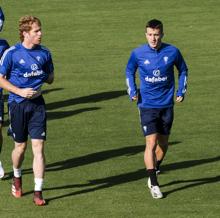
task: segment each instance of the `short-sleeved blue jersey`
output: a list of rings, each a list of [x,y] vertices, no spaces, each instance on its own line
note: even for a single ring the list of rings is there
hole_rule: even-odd
[[[14,46],[10,47],[9,49],[5,51],[1,59],[0,66],[0,75],[6,76],[9,82],[17,87],[22,88],[32,88],[35,90],[39,90],[45,81],[48,77],[50,73],[52,73],[54,69],[52,60],[51,55],[48,49],[43,46],[38,45],[32,49],[28,49],[24,47],[20,42]],[[16,101],[17,103],[21,102],[26,99],[13,93],[10,93],[8,102]]]
[[[175,65],[179,73],[179,81],[178,85],[177,96],[184,96],[186,91],[188,70],[184,60],[179,50],[175,47],[166,43],[162,43],[160,48],[156,50],[152,48],[147,44],[141,46],[133,50],[129,59],[126,69],[126,83],[128,87],[128,93],[131,98],[138,95],[138,107],[147,108],[164,108],[173,106],[174,102],[173,100],[175,88],[174,67]],[[137,68],[139,70],[140,86],[140,92],[138,93],[135,77]]]
[[[1,58],[5,50],[9,48],[9,46],[8,42],[4,39],[0,39],[0,58]],[[2,92],[2,88],[0,88],[0,95]]]

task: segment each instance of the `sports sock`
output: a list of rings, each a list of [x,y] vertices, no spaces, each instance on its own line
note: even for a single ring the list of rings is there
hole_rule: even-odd
[[[148,169],[147,171],[151,181],[151,185],[154,186],[158,186],[158,184],[156,174],[156,170],[154,169]]]
[[[161,164],[163,160],[157,160],[156,163],[156,170],[159,170],[160,166],[160,164]]]
[[[21,177],[21,168],[18,169],[13,167],[14,177],[18,178]]]
[[[35,188],[34,186],[34,191],[42,191],[43,182],[43,178],[34,178]]]

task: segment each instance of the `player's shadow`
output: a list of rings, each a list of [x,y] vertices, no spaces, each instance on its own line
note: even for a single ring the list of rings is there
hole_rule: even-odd
[[[166,173],[168,171],[172,171],[176,170],[189,168],[194,166],[201,165],[214,162],[220,161],[220,156],[216,156],[216,157],[204,159],[196,160],[190,160],[179,162],[177,162],[169,164],[162,165],[161,168],[162,174],[163,172]]]
[[[78,104],[90,103],[94,103],[102,101],[109,100],[120,97],[124,95],[126,95],[126,91],[122,90],[118,90],[120,91],[114,91],[102,92],[90,95],[74,98],[61,101],[54,102],[46,104],[46,105],[48,120],[60,119],[78,114],[84,112],[92,111],[97,110],[102,108],[100,107],[90,107],[73,110],[67,111],[57,111],[53,112],[49,110],[52,110],[69,106],[72,106]],[[60,91],[64,89],[62,88],[56,88],[54,89],[43,90],[42,92],[43,94],[47,94],[54,91]],[[3,124],[3,126],[8,126],[9,124],[9,120],[6,120]],[[4,97],[5,101],[8,97],[8,96],[7,93]]]
[[[87,193],[107,188],[118,185],[136,181],[147,177],[146,169],[144,168],[136,171],[122,174],[114,176],[106,177],[106,178],[90,180],[88,183],[82,184],[76,184],[61,186],[50,188],[46,188],[45,190],[67,189],[80,188],[84,188],[84,189],[77,191],[69,192],[66,194],[61,195],[57,196],[47,199],[49,201],[48,202],[56,199],[68,197]],[[220,156],[210,158],[191,161],[186,161],[177,163],[175,168],[176,170],[180,169],[187,168],[199,165],[206,164],[213,162],[220,161]],[[220,176],[216,176],[218,177],[205,178],[190,180],[183,181],[183,182],[193,182],[193,184],[189,184],[181,188],[172,189],[174,190],[167,192],[164,193],[165,198],[170,193],[194,186],[203,185],[201,184],[218,182],[220,178]],[[169,185],[172,185],[172,183],[167,183],[169,184],[161,185],[161,187]],[[169,168],[169,164],[167,170],[170,170],[174,168]],[[181,183],[182,181],[177,182],[173,182],[176,183]]]
[[[220,182],[220,176],[216,176],[212,177],[208,177],[197,179],[183,180],[179,180],[173,181],[169,183],[161,185],[160,186],[160,187],[164,187],[168,186],[175,185],[175,186],[179,184],[186,184],[187,185],[185,185],[181,187],[175,188],[169,191],[165,192],[163,192],[164,196],[165,197],[172,193],[186,189],[191,188],[197,186],[205,185],[214,183],[219,182]],[[185,183],[190,183],[188,184]]]
[[[147,177],[147,173],[145,168],[131,172],[125,173],[119,175],[106,177],[106,178],[99,179],[89,180],[89,182],[82,184],[71,184],[49,188],[45,188],[44,190],[57,190],[76,189],[82,188],[82,190],[72,191],[68,191],[68,193],[57,196],[47,199],[48,202],[54,200],[62,198],[69,197],[77,195],[84,194],[112,187],[118,185],[124,184],[136,181]],[[188,180],[181,180],[172,182],[167,184],[161,185],[161,187],[178,184],[179,183],[193,183],[180,188],[176,188],[170,191],[164,193],[165,197],[170,194],[176,191],[178,191],[195,186],[204,185],[202,184],[219,182],[220,176],[219,176],[214,177]],[[186,161],[182,162],[185,164],[177,164],[175,169],[179,169],[192,167],[198,165],[207,164],[213,162],[220,161],[220,156],[216,157],[192,161]],[[29,194],[32,192],[28,192],[25,194]]]
[[[51,188],[47,188],[44,190],[50,190],[69,189],[80,188],[84,188],[84,189],[77,191],[69,192],[65,194],[57,196],[50,198],[47,199],[48,202],[58,199],[77,195],[84,194],[112,187],[117,185],[124,184],[136,181],[145,178],[146,178],[147,175],[145,167],[144,169],[140,169],[136,171],[122,174],[121,175],[106,177],[106,178],[91,180],[87,183],[83,184],[76,184],[61,186]],[[165,197],[170,194],[174,192],[183,190],[184,189],[202,185],[207,184],[215,183],[220,181],[220,176],[217,176],[213,177],[207,177],[198,179],[186,180],[180,180],[165,184],[160,186],[163,187],[171,185],[175,185],[181,183],[192,183],[182,187],[173,189],[173,190],[166,192],[163,193]],[[216,160],[220,161],[220,157],[216,158],[212,158],[210,161]],[[201,164],[200,160],[198,163]],[[147,179],[146,182],[147,184]]]
[[[102,92],[85,96],[69,99],[61,101],[54,102],[46,104],[46,106],[47,110],[51,110],[59,108],[61,108],[78,104],[89,103],[94,103],[102,101],[110,100],[116,98],[126,95],[126,91],[124,90],[121,90],[117,91],[110,91]]]
[[[48,164],[46,166],[46,172],[64,170],[82,166],[91,164],[96,163],[110,159],[122,156],[128,156],[135,155],[139,153],[144,151],[145,145],[138,145],[136,146],[130,146],[114,149],[103,151],[93,153],[85,155],[78,157],[71,158],[66,160],[62,160],[54,163]],[[22,172],[23,175],[32,173],[32,168],[28,168],[30,169],[23,169]],[[12,175],[13,172],[8,172],[4,179],[5,180],[11,179]]]
[[[46,171],[51,171],[64,170],[77,167],[86,165],[103,161],[117,157],[122,156],[128,156],[135,155],[139,153],[144,151],[145,146],[143,145],[140,145],[136,146],[131,146],[114,149],[110,150],[102,151],[86,155],[79,157],[69,159],[56,162],[55,163],[47,164],[46,169]]]
[[[95,191],[111,187],[113,186],[127,183],[142,179],[142,178],[146,177],[146,169],[144,168],[145,169],[140,169],[134,172],[127,173],[115,176],[113,176],[101,179],[92,180],[87,183],[83,184],[73,184],[69,185],[61,186],[50,188],[44,188],[44,191],[51,190],[60,190],[78,188],[82,188],[87,187],[87,188],[82,190],[71,192],[69,192],[66,194],[61,195],[46,199],[48,203],[53,200],[77,195],[84,194]],[[33,191],[30,191],[25,193],[23,194],[26,195],[33,193]],[[91,186],[95,186],[96,187],[91,187]]]
[[[122,156],[124,155],[128,156],[132,155],[136,155],[137,153],[144,152],[145,146],[146,145],[139,145],[135,146],[131,146],[114,149],[110,150],[102,151],[86,155],[69,159],[56,162],[55,163],[47,164],[46,169],[46,171],[51,171],[64,170],[81,166],[89,164],[95,163],[109,159],[116,157]],[[178,141],[174,141],[169,143],[171,144],[169,145],[174,145],[180,143],[182,143]]]
[[[120,148],[102,151],[84,155],[79,157],[76,157],[51,163],[46,165],[46,172],[54,171],[65,170],[73,168],[91,164],[96,163],[110,159],[117,157],[124,156],[128,156],[135,155],[142,152],[144,153],[145,145],[137,145],[135,146],[128,146]],[[28,174],[32,173],[32,169],[30,168],[28,169],[24,169],[22,170],[22,174]],[[172,145],[182,143],[178,141],[174,141],[169,143]],[[8,173],[8,178],[6,175],[5,179],[9,179],[12,172]]]
[[[47,112],[47,119],[50,120],[61,119],[67,117],[76,115],[80,113],[91,111],[98,110],[102,108],[100,107],[90,107],[86,108],[83,108],[70,111],[61,111],[51,112]]]

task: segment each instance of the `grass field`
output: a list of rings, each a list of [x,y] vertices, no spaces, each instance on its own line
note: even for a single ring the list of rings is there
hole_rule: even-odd
[[[220,177],[219,116],[220,70],[219,62],[220,30],[219,24],[220,16],[220,2],[216,0],[156,0],[152,1],[142,0],[58,0],[20,0],[1,0],[0,4],[4,11],[6,18],[4,30],[0,35],[14,45],[18,40],[17,26],[19,17],[29,13],[37,16],[42,20],[44,37],[43,42],[52,52],[55,66],[56,81],[52,86],[44,85],[44,96],[47,103],[48,117],[48,138],[46,145],[47,168],[44,189],[44,196],[49,203],[46,207],[35,207],[32,202],[33,183],[31,146],[28,148],[23,166],[24,198],[16,199],[10,196],[12,166],[11,161],[12,140],[6,136],[6,126],[3,131],[4,137],[4,144],[1,156],[7,174],[5,179],[0,182],[0,218],[60,217],[95,218],[107,217],[120,218],[136,217],[153,218],[217,218],[220,213],[219,199]],[[165,195],[163,200],[153,200],[146,186],[146,174],[143,162],[144,140],[140,129],[137,109],[135,104],[129,102],[126,92],[124,70],[131,50],[145,42],[144,33],[144,25],[150,18],[158,18],[164,22],[165,30],[164,41],[176,45],[182,51],[189,68],[189,84],[186,100],[183,104],[175,106],[175,119],[170,140],[170,148],[162,167],[163,172],[159,178],[161,188]]]

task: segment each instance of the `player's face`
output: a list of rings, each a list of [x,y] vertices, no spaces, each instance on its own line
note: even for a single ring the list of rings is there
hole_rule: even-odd
[[[163,33],[161,33],[160,29],[156,29],[150,28],[148,26],[147,31],[146,33],[145,33],[147,41],[151,48],[158,49],[160,47],[162,38],[163,37]]]
[[[33,23],[32,26],[31,30],[30,31],[25,33],[25,36],[24,34],[26,41],[27,39],[27,42],[33,45],[37,45],[41,43],[41,39],[42,35],[41,28],[37,23]]]

